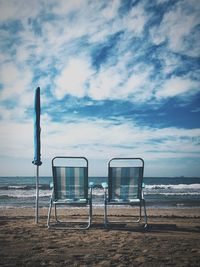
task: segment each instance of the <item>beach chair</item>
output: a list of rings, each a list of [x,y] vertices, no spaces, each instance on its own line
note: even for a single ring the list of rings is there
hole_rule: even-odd
[[[132,220],[127,221],[123,221],[123,223],[140,222],[142,217],[142,205],[144,209],[144,228],[147,229],[147,216],[144,196],[143,193],[143,181],[144,163],[143,159],[139,158],[114,158],[109,161],[108,166],[108,183],[102,183],[104,190],[104,223],[106,227],[110,224],[115,223],[119,223],[119,221],[114,221],[108,220],[109,215],[108,214],[108,207],[112,204],[112,211],[115,205],[122,205],[121,207],[122,211],[124,206],[139,206],[139,213],[138,217],[132,216]]]
[[[47,222],[47,227],[50,228],[51,226],[55,228],[76,229],[87,229],[91,226],[92,218],[92,193],[93,183],[88,184],[88,160],[84,157],[54,157],[52,160],[52,171],[53,177],[52,194],[50,200]],[[68,221],[61,221],[58,217],[58,213],[57,206],[66,206],[68,211],[72,206],[71,212],[73,212],[75,207],[83,208],[87,210],[87,217],[81,220],[75,219],[77,220],[68,219]],[[55,224],[51,225],[50,221],[52,208],[53,204],[55,208]]]

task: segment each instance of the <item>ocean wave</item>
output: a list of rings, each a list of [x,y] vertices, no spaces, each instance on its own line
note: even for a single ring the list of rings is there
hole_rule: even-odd
[[[157,184],[153,185],[145,185],[145,189],[150,190],[163,190],[167,189],[180,190],[200,190],[200,184],[174,184],[176,185],[171,184],[167,184],[167,185],[162,184],[160,185]]]
[[[94,188],[92,192],[92,195],[95,196],[103,196],[104,194],[103,190],[101,188],[101,190],[97,188]]]
[[[31,198],[35,197],[36,193],[35,190],[27,190],[29,191],[25,190],[1,190],[0,193],[0,197],[1,199],[6,198]],[[51,190],[40,190],[39,193],[39,197],[50,197],[51,193]]]
[[[168,193],[164,192],[151,192],[147,193],[146,191],[145,195],[148,196],[152,195],[156,196],[154,195],[160,196],[158,195],[164,196],[162,195],[169,196],[200,196],[200,192],[166,192]]]
[[[146,184],[145,186],[145,190],[167,190],[165,189],[171,190],[169,189],[176,190],[194,190],[200,190],[200,183],[195,183],[197,184],[156,184],[150,185]],[[8,185],[0,186],[0,190],[28,190],[35,190],[36,186],[33,184],[29,185]],[[103,192],[103,189],[101,185],[95,185],[93,189],[93,192],[98,195],[99,194],[103,194],[100,192]],[[46,184],[41,184],[43,185],[39,185],[39,189],[42,190],[50,190],[50,185]]]
[[[36,188],[36,186],[34,185],[7,185],[5,186],[0,186],[0,190],[32,190]],[[45,184],[43,185],[39,185],[39,189],[44,190],[49,190],[50,188],[50,186]]]
[[[2,198],[2,196],[13,197],[18,198],[22,198],[35,197],[36,193],[35,194],[35,190],[26,190],[20,189],[22,190],[0,190],[0,198]],[[52,192],[51,190],[39,190],[39,196],[42,197],[50,197]],[[92,192],[93,197],[103,197],[103,190],[95,189],[93,189],[93,194]]]
[[[144,191],[145,195],[150,196],[150,195],[171,196],[196,196],[194,195],[199,196],[200,194],[200,184],[195,183],[197,184],[175,184],[177,185],[169,184],[168,185],[162,184],[146,185]],[[2,199],[7,197],[8,198],[34,198],[36,194],[35,191],[35,186],[33,185],[7,185],[9,186],[0,187],[0,198]],[[40,185],[39,196],[41,198],[46,197],[50,197],[51,195],[51,191],[48,185],[44,184],[45,185]],[[103,189],[99,186],[93,189],[93,197],[94,199],[98,199],[103,198],[104,193]]]
[[[0,195],[0,200],[3,199],[1,200],[11,199],[15,199],[16,197],[8,195]]]

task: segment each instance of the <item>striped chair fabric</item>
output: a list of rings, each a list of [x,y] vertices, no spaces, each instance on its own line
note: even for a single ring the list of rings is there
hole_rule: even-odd
[[[57,201],[61,201],[74,202],[87,203],[88,197],[88,187],[87,168],[85,167],[63,167],[55,166],[53,167],[54,185],[54,199]]]
[[[110,193],[109,198],[109,202],[120,202],[125,203],[137,200],[138,199],[139,200],[141,196],[140,197],[141,192],[143,169],[142,167],[110,167],[109,170],[109,181],[111,190]]]

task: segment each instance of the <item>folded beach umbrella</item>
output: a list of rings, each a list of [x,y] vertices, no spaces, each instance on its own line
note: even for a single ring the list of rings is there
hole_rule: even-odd
[[[39,199],[39,166],[42,164],[41,159],[41,153],[40,148],[41,150],[40,135],[41,130],[40,127],[40,88],[38,87],[35,92],[34,111],[34,159],[32,162],[35,166],[36,164],[36,217],[35,219],[37,224],[38,222],[38,217]]]

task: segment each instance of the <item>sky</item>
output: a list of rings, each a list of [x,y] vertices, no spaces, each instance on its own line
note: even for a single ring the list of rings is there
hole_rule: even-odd
[[[0,0],[0,176],[35,175],[35,166],[31,163],[33,159],[33,105],[35,89],[39,86],[41,90],[41,151],[43,164],[40,168],[40,175],[51,175],[51,159],[55,156],[86,156],[89,161],[89,175],[94,176],[105,176],[107,172],[107,162],[112,157],[142,157],[145,162],[145,176],[200,176],[200,0],[194,0],[112,0],[33,0]]]

